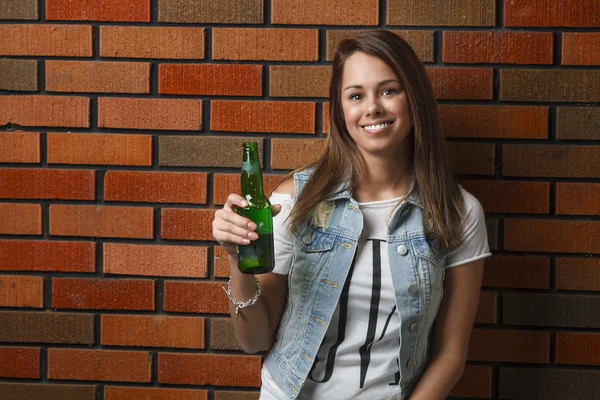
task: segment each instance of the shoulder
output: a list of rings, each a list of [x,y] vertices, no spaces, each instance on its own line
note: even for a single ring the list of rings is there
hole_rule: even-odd
[[[475,214],[479,214],[479,213],[483,214],[483,209],[480,202],[474,195],[469,192],[463,187],[459,184],[461,194],[464,202],[463,209],[465,216],[475,213]]]
[[[293,178],[288,178],[282,182],[274,189],[274,193],[284,194],[286,195],[293,196],[294,194],[294,182]]]

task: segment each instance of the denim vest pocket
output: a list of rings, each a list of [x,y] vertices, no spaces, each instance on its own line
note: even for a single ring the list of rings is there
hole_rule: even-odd
[[[313,224],[309,227],[306,227],[300,231],[295,236],[297,241],[302,250],[309,252],[321,252],[330,250],[333,248],[337,235],[336,231],[321,227]]]

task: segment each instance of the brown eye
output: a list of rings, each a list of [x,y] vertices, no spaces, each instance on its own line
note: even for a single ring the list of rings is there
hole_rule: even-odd
[[[353,94],[348,97],[352,100],[360,100],[361,96],[360,94]]]

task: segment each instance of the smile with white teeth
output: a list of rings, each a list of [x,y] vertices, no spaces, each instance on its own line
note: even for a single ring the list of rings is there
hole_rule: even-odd
[[[386,122],[386,123],[374,125],[364,126],[363,128],[367,130],[377,130],[382,129],[392,124],[390,122]]]

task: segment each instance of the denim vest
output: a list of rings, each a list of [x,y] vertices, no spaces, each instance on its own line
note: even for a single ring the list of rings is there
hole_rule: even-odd
[[[297,397],[308,375],[336,307],[356,251],[356,247],[363,227],[363,218],[357,202],[351,197],[351,190],[346,183],[333,195],[318,206],[314,218],[294,234],[294,251],[291,268],[288,275],[288,297],[274,344],[265,359],[265,364],[273,378],[291,400]],[[397,399],[406,399],[429,363],[429,335],[441,301],[446,257],[434,248],[434,235],[426,232],[422,220],[422,204],[415,188],[413,178],[407,198],[394,212],[389,224],[387,240],[390,266],[398,314],[401,322],[399,355],[400,377]],[[304,170],[294,175],[295,191],[293,198],[297,199],[313,170]]]

